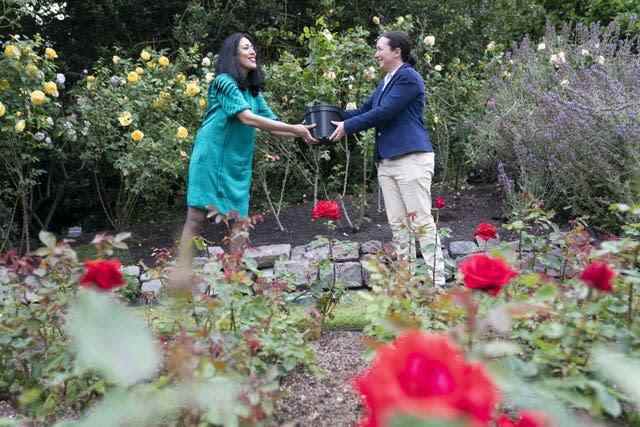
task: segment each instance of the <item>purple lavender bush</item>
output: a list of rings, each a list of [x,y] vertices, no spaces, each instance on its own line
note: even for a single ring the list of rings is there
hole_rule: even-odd
[[[616,23],[605,28],[597,25],[570,27],[566,26],[557,31],[552,27],[547,28],[543,39],[535,43],[526,38],[509,52],[495,57],[491,64],[493,72],[487,83],[486,111],[476,124],[475,142],[469,154],[481,163],[504,164],[501,174],[514,179],[517,191],[525,191],[545,200],[546,205],[573,215],[590,215],[593,221],[603,225],[607,223],[607,208],[612,203],[637,201],[640,188],[640,58],[637,52],[638,38],[622,39]]]

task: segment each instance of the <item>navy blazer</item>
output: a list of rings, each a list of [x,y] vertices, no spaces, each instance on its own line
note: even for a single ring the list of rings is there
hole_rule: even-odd
[[[377,162],[381,159],[389,159],[415,152],[432,152],[433,150],[428,133],[423,123],[423,112],[425,104],[425,90],[423,78],[409,64],[404,64],[396,72],[383,90],[384,78],[378,85],[372,96],[358,109],[345,111],[343,115],[345,133],[348,135],[374,127],[376,128],[374,154]]]

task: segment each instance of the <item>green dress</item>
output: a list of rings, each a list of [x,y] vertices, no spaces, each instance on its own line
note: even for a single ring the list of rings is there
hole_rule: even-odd
[[[249,201],[251,185],[252,169],[256,132],[255,128],[243,124],[236,116],[241,111],[249,109],[255,114],[272,119],[277,119],[266,103],[262,95],[253,96],[249,89],[241,91],[235,79],[227,74],[221,74],[210,84],[208,95],[208,106],[202,123],[196,135],[189,167],[187,194],[187,206],[202,209],[214,208],[223,215],[235,210],[243,219],[248,216]]]

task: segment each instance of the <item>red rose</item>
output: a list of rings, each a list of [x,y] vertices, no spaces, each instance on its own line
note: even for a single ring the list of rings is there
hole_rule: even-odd
[[[515,421],[510,419],[507,415],[502,415],[497,421],[497,427],[550,427],[551,423],[546,415],[542,413],[534,411],[522,411],[520,413]]]
[[[434,206],[438,209],[442,209],[445,208],[446,205],[445,200],[443,197],[437,197],[435,200]]]
[[[121,271],[121,264],[119,260],[115,259],[113,260],[91,260],[85,262],[85,272],[80,281],[81,285],[89,287],[93,285],[102,290],[110,290],[126,284]]]
[[[312,211],[312,220],[316,220],[322,218],[332,220],[339,220],[341,217],[341,211],[338,202],[331,200],[321,200],[317,202]]]
[[[366,409],[365,418],[360,422],[361,427],[383,427],[390,417],[397,413],[405,413],[420,417],[432,416],[447,419],[468,419],[471,426],[487,426],[492,417],[493,410],[499,401],[499,392],[481,364],[467,362],[462,351],[444,335],[428,334],[418,331],[413,331],[400,336],[393,342],[378,349],[377,355],[371,367],[355,379],[354,383],[361,395]]]
[[[616,273],[607,263],[599,261],[594,261],[588,265],[580,275],[580,279],[586,283],[589,286],[604,292],[611,292],[613,289],[613,283]]]
[[[494,225],[489,223],[480,223],[476,228],[474,232],[474,236],[482,240],[486,241],[497,237],[497,231]]]
[[[517,276],[518,273],[511,268],[506,262],[499,258],[494,258],[485,254],[476,254],[468,258],[461,263],[458,270],[463,274],[465,286],[472,289],[476,289],[484,291],[495,297],[500,291],[513,277]]]

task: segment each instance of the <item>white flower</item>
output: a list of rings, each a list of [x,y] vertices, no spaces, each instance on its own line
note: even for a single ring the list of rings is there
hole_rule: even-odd
[[[539,43],[536,50],[541,51],[546,49],[546,47],[545,43]]]
[[[439,64],[434,67],[435,71],[441,72],[443,69],[443,67]]]
[[[557,54],[552,54],[549,60],[551,64],[558,66],[566,63],[566,60],[565,53],[561,51]]]
[[[622,203],[617,203],[612,206],[620,212],[626,212],[630,210],[630,209],[629,205]]]
[[[378,16],[374,16],[373,18],[372,16],[372,22],[376,25],[380,25],[380,18]]]
[[[57,73],[56,76],[56,83],[61,86],[65,84],[66,80],[66,79],[65,75],[61,73]]]
[[[560,84],[563,87],[567,87],[569,85],[569,81],[565,79],[561,81]]]
[[[583,48],[581,51],[581,55],[584,56],[589,56],[590,54],[589,50]]]
[[[45,140],[46,136],[46,134],[42,132],[36,132],[33,136],[33,138],[37,141],[41,142],[41,141]]]
[[[600,55],[596,58],[596,62],[601,65],[604,65],[605,61],[605,58],[601,55]]]
[[[429,35],[424,38],[424,44],[428,46],[434,46],[435,44],[435,38],[433,35]]]
[[[50,126],[53,126],[54,125],[54,121],[51,117],[47,117],[46,119],[46,123]]]
[[[373,66],[369,66],[364,72],[364,76],[366,80],[371,81],[375,79],[376,75],[376,70]]]
[[[210,72],[208,72],[207,74],[206,72],[205,79],[208,84],[209,83],[214,79],[214,74]]]
[[[492,41],[487,45],[486,50],[489,51],[493,51],[496,47],[496,43],[493,41]]]
[[[201,65],[204,67],[209,67],[211,65],[211,61],[210,58],[206,57],[205,56],[202,60]]]
[[[404,23],[405,19],[405,18],[401,16],[397,18],[397,22],[400,26],[401,25]]]
[[[348,102],[345,108],[347,110],[353,110],[357,109],[357,106],[355,102]]]
[[[46,137],[45,142],[49,145],[53,144],[52,143],[52,139],[50,137]]]
[[[331,70],[324,72],[324,78],[328,79],[329,80],[335,80],[337,76],[335,72]]]
[[[332,41],[333,40],[333,36],[329,30],[327,29],[326,29],[321,32],[328,41]]]
[[[113,56],[112,59],[113,64],[118,64],[120,61],[120,57],[118,56]]]
[[[600,47],[600,45],[601,44],[597,43],[594,45],[595,49],[599,49]]]

